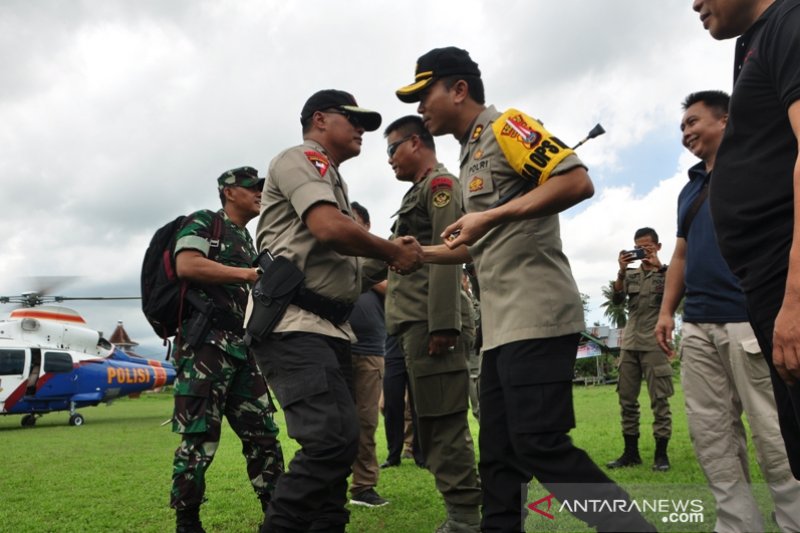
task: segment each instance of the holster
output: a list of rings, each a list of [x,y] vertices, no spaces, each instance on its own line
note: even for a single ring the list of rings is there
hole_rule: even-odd
[[[248,346],[255,346],[267,337],[274,329],[283,316],[288,306],[295,297],[304,280],[304,274],[291,261],[281,256],[274,258],[267,252],[259,255],[257,262],[263,273],[252,290],[253,306],[246,328],[244,340]]]
[[[197,348],[203,344],[211,328],[211,317],[214,307],[212,302],[204,300],[190,289],[186,294],[186,301],[190,303],[193,308],[189,319],[186,326],[184,337],[185,341],[194,348]]]

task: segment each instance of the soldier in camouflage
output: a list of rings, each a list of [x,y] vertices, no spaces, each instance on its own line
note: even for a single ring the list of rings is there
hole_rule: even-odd
[[[182,435],[181,443],[175,452],[170,506],[176,509],[178,533],[203,532],[198,509],[204,500],[205,473],[212,461],[219,444],[223,414],[241,440],[249,479],[265,510],[276,482],[284,467],[281,449],[277,439],[278,429],[273,420],[274,407],[264,379],[242,339],[244,314],[249,291],[258,274],[251,266],[256,254],[252,239],[245,226],[260,211],[260,197],[264,182],[252,167],[242,167],[224,172],[218,179],[218,189],[223,208],[217,212],[203,209],[188,216],[177,234],[175,247],[177,275],[189,283],[190,290],[210,307],[205,314],[210,323],[197,341],[191,331],[201,318],[199,309],[185,301],[181,333],[182,341],[176,358],[178,370],[175,385],[173,431]],[[214,239],[213,226],[221,222],[223,228],[219,239]]]

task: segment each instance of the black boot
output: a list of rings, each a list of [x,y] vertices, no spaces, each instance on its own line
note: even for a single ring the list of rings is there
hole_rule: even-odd
[[[176,509],[176,533],[205,533],[199,517],[199,507],[191,507],[193,508]]]
[[[638,449],[638,441],[639,435],[623,435],[625,444],[624,451],[622,455],[617,459],[606,464],[607,468],[616,468],[640,465],[642,462]]]
[[[267,494],[263,494],[259,495],[259,499],[261,504],[262,510],[265,514],[266,514],[269,503],[271,499],[271,493],[265,493]]]
[[[670,470],[670,464],[667,453],[667,448],[669,440],[668,438],[655,438],[656,446],[654,459],[654,463],[652,467],[653,471],[660,471],[664,472]]]

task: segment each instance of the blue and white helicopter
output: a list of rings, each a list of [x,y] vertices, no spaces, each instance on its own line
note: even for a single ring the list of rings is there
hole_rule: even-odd
[[[33,292],[13,297],[0,297],[0,303],[20,303],[24,306],[13,310],[7,319],[0,319],[0,415],[22,414],[21,425],[26,428],[35,425],[36,418],[53,411],[70,411],[69,425],[78,426],[84,424],[84,418],[76,409],[106,403],[124,396],[137,396],[144,391],[172,384],[175,378],[175,368],[170,362],[147,359],[127,354],[87,326],[85,320],[74,310],[60,306],[39,304],[80,298],[46,297]]]

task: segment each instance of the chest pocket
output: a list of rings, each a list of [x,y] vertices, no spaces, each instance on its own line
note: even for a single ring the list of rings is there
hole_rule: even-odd
[[[639,299],[642,287],[642,281],[639,274],[633,274],[629,276],[626,287],[626,291],[628,296],[628,305],[630,311],[637,308],[639,303]]]
[[[652,282],[652,292],[650,300],[650,306],[660,308],[663,298],[664,291],[665,285],[665,277],[660,275],[654,278]]]
[[[425,226],[425,221],[426,217],[423,209],[418,205],[420,192],[415,191],[405,197],[400,208],[395,214],[397,217],[392,229],[394,236],[412,235],[418,238],[419,228]]]
[[[481,211],[486,209],[499,198],[499,191],[492,178],[491,169],[491,162],[488,158],[484,160],[472,161],[466,168],[466,172],[463,179],[463,190],[464,204],[468,211]]]

